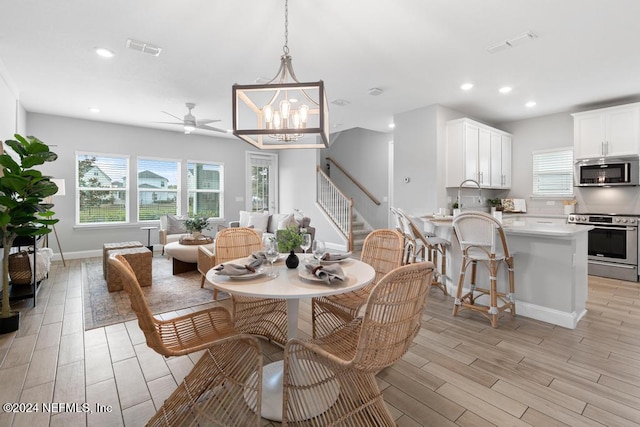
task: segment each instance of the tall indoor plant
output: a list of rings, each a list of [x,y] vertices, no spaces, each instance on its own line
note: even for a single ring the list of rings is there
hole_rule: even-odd
[[[12,311],[10,306],[9,291],[9,257],[13,244],[17,237],[32,237],[48,234],[52,230],[48,227],[59,221],[52,218],[54,213],[50,210],[54,204],[45,203],[44,199],[56,193],[58,189],[48,176],[44,176],[35,167],[57,159],[57,154],[51,151],[48,146],[36,138],[31,136],[26,137],[16,134],[14,140],[8,140],[4,143],[14,152],[13,156],[7,153],[0,155],[0,166],[2,166],[2,175],[0,179],[0,236],[2,240],[3,251],[2,270],[2,308],[0,314],[0,331],[9,332],[18,328],[19,313]]]

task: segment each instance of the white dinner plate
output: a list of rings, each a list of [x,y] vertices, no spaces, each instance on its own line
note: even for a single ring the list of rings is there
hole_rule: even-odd
[[[257,268],[255,272],[241,275],[228,276],[217,272],[216,275],[227,277],[232,280],[249,280],[262,275],[265,274],[266,270],[263,266]]]
[[[333,264],[340,263],[347,261],[350,259],[351,259],[351,253],[348,253],[349,257],[338,260],[322,260],[319,262],[323,265],[329,265]]]

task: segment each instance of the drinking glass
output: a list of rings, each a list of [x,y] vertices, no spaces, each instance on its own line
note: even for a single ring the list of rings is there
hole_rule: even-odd
[[[301,248],[304,252],[303,258],[306,260],[307,259],[306,255],[306,251],[311,248],[312,241],[311,238],[311,234],[307,233],[305,233],[301,236],[303,237],[303,242],[300,246]]]
[[[324,242],[316,240],[314,240],[312,247],[313,256],[316,260],[318,265],[319,265],[321,259],[325,253],[325,246]]]
[[[270,272],[268,275],[269,277],[274,278],[278,276],[278,274],[274,273],[273,267],[273,263],[277,260],[279,255],[277,241],[273,240],[268,240],[265,245],[264,250],[265,255],[266,259],[270,262]]]

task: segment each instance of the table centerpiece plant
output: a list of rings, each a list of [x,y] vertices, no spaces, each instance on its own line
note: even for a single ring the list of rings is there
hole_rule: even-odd
[[[5,144],[16,154],[12,155],[5,153],[0,155],[0,165],[2,169],[2,175],[0,179],[0,236],[3,248],[2,273],[2,308],[0,312],[0,333],[13,332],[19,328],[19,312],[11,311],[9,289],[10,278],[9,273],[9,258],[13,244],[18,237],[35,237],[47,234],[53,231],[48,227],[59,221],[53,218],[54,213],[51,209],[53,204],[44,202],[46,198],[55,194],[58,190],[58,186],[34,167],[57,160],[57,154],[51,151],[47,145],[33,136],[24,137],[15,133],[15,140],[6,140]],[[34,252],[34,264],[36,255]]]
[[[303,238],[296,226],[290,226],[290,227],[277,231],[278,250],[282,253],[290,252],[285,262],[288,268],[296,268],[299,264],[299,260],[297,256],[294,252],[303,242]]]
[[[196,217],[185,220],[185,227],[188,232],[195,238],[196,238],[201,234],[204,229],[209,229],[208,219],[204,217]]]

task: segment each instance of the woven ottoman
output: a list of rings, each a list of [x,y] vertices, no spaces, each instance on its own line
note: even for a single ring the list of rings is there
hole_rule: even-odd
[[[130,242],[108,243],[103,244],[103,276],[106,280],[108,276],[108,251],[116,249],[123,249],[128,248],[143,247],[142,243],[137,241],[128,241]]]
[[[152,252],[145,247],[135,247],[137,248],[117,249],[108,251],[109,257],[119,254],[125,258],[133,270],[140,286],[143,287],[152,285]],[[108,271],[107,282],[108,292],[119,291],[123,289],[122,279],[120,274],[116,269],[110,268]]]

